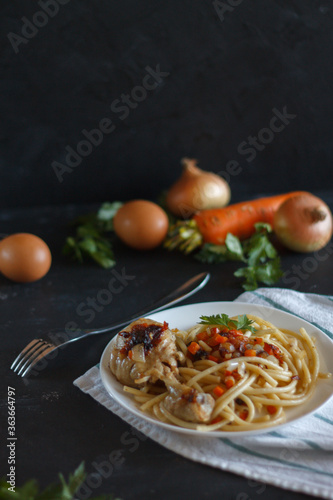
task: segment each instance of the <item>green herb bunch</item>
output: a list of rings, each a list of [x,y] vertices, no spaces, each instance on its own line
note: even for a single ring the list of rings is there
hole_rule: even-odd
[[[63,475],[59,472],[59,483],[51,484],[42,491],[39,491],[39,487],[38,482],[34,479],[29,480],[22,486],[16,487],[14,492],[8,490],[8,482],[4,479],[0,480],[0,499],[3,500],[75,500],[75,494],[84,482],[86,477],[83,461],[74,472],[75,473],[69,475],[68,481],[66,481]],[[111,495],[100,495],[89,500],[122,500]]]
[[[97,264],[106,269],[114,266],[116,262],[113,252],[111,238],[113,231],[113,218],[117,211],[122,205],[119,201],[111,203],[107,202],[101,205],[100,209],[95,213],[80,217],[73,222],[74,234],[68,237],[63,248],[63,253],[82,263],[86,257],[94,260]]]
[[[236,270],[234,276],[244,279],[243,288],[249,291],[257,288],[259,282],[269,285],[276,283],[283,274],[277,252],[269,238],[272,229],[270,225],[266,223],[257,223],[255,226],[256,231],[251,237],[242,242],[236,237],[229,232],[224,245],[217,245],[208,243],[204,244],[200,250],[195,256],[199,261],[207,263],[217,263],[229,261],[240,261],[246,265]]]

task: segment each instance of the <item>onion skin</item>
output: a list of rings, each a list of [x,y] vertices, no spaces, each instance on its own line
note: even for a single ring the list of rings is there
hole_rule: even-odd
[[[181,176],[175,184],[167,191],[166,202],[167,208],[175,215],[187,219],[200,210],[225,207],[229,202],[231,195],[230,188],[227,182],[221,177],[214,173],[201,170],[196,165],[197,160],[193,159],[183,158],[181,162],[183,166],[183,171]]]
[[[333,219],[332,214],[328,206],[319,198],[309,193],[305,193],[290,198],[281,204],[274,216],[273,228],[279,241],[286,247],[294,251],[304,253],[317,251],[324,247],[329,242],[332,237],[333,231]]]

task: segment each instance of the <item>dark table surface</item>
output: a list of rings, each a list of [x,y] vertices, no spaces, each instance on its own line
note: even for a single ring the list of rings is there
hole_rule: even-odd
[[[95,208],[86,206],[68,206],[9,210],[0,213],[1,233],[29,232],[40,235],[49,245],[53,255],[53,264],[49,273],[40,281],[29,284],[15,284],[0,276],[1,339],[0,364],[2,371],[1,411],[2,475],[8,474],[6,442],[7,434],[7,385],[16,389],[16,485],[20,485],[29,478],[36,477],[43,487],[56,480],[59,471],[67,477],[84,459],[88,474],[94,472],[94,463],[100,463],[116,451],[121,451],[122,464],[114,467],[111,475],[103,479],[99,488],[90,488],[91,496],[103,493],[113,493],[124,500],[144,499],[225,498],[244,500],[262,498],[295,500],[306,495],[281,490],[269,485],[254,483],[245,478],[193,462],[178,455],[139,434],[125,444],[122,436],[127,432],[132,433],[130,426],[73,385],[74,380],[99,361],[102,352],[109,339],[109,333],[86,339],[68,346],[37,375],[23,380],[10,370],[10,364],[24,345],[40,334],[73,321],[83,328],[98,327],[123,319],[167,293],[195,274],[207,270],[211,272],[211,279],[207,286],[182,304],[198,302],[235,299],[243,291],[239,280],[232,275],[238,264],[204,265],[193,258],[176,252],[170,253],[161,248],[150,252],[137,253],[116,241],[114,248],[117,258],[116,271],[125,272],[133,277],[119,294],[114,294],[111,303],[96,313],[92,322],[87,323],[88,316],[80,315],[78,306],[85,307],[87,299],[96,297],[99,290],[105,288],[111,277],[112,270],[104,270],[88,262],[82,266],[69,262],[60,252],[68,230],[67,223],[76,216]],[[293,287],[302,292],[332,294],[333,260],[331,242],[327,250],[327,259],[314,260],[310,269],[308,256],[280,249],[283,268],[288,274],[288,279],[282,279],[276,286]],[[332,209],[333,193],[319,193]]]

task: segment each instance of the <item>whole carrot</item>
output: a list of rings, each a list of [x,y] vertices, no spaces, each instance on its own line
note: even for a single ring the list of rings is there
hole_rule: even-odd
[[[238,203],[222,208],[205,210],[198,212],[193,216],[192,220],[194,220],[205,243],[224,244],[227,234],[230,233],[242,240],[251,236],[255,231],[254,225],[259,222],[265,222],[272,225],[275,212],[286,199],[305,192],[298,191]]]

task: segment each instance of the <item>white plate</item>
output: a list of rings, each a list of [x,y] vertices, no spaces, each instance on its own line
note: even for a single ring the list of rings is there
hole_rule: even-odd
[[[333,343],[326,334],[306,321],[288,313],[272,308],[248,303],[234,302],[208,302],[182,306],[169,309],[150,315],[150,319],[161,322],[165,321],[169,323],[169,328],[187,329],[199,322],[201,315],[209,315],[225,313],[231,316],[242,314],[253,314],[273,323],[277,327],[298,331],[301,327],[305,328],[309,335],[317,339],[316,344],[320,358],[320,371],[325,372],[333,372]],[[267,432],[295,421],[301,419],[319,409],[333,395],[333,379],[319,380],[315,393],[306,404],[286,409],[287,419],[285,423],[260,430],[230,432],[224,431],[203,432],[179,427],[158,421],[153,417],[141,412],[131,395],[123,391],[123,387],[112,374],[109,368],[109,364],[112,339],[102,354],[100,365],[100,372],[102,381],[109,394],[123,407],[133,414],[147,421],[172,431],[186,434],[225,437],[252,435]]]

